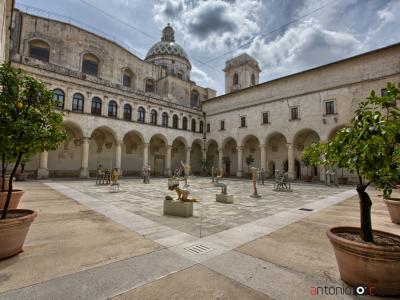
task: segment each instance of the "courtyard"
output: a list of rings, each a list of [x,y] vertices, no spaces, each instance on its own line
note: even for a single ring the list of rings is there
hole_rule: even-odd
[[[299,299],[316,299],[309,293],[312,286],[327,286],[342,287],[346,286],[340,279],[331,245],[325,235],[326,230],[333,225],[358,225],[358,200],[352,187],[328,187],[321,184],[292,183],[293,193],[272,191],[272,181],[258,186],[262,199],[249,198],[252,187],[249,179],[225,179],[224,183],[228,184],[228,193],[234,194],[234,204],[215,203],[215,194],[220,192],[220,188],[214,187],[210,178],[190,177],[188,190],[201,202],[195,205],[194,216],[190,218],[162,216],[162,201],[166,194],[174,195],[167,188],[167,178],[152,178],[149,185],[143,184],[141,179],[128,178],[120,180],[121,188],[119,193],[110,193],[110,186],[96,186],[94,180],[55,180],[18,182],[17,187],[26,191],[20,206],[35,209],[39,214],[37,220],[33,223],[22,254],[0,262],[0,299],[217,299],[294,299],[292,295],[298,295]],[[374,190],[373,221],[375,228],[399,234],[397,226],[389,222],[386,209]],[[341,295],[328,297],[334,299],[351,299],[352,296]],[[202,217],[202,237],[200,238],[201,213]]]

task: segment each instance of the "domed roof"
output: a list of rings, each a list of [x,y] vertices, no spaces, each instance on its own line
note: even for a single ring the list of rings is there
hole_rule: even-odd
[[[172,55],[181,57],[189,61],[187,54],[181,46],[175,42],[174,35],[174,31],[172,27],[168,24],[163,30],[163,35],[161,41],[152,46],[148,52],[145,59],[151,58],[152,56],[161,55]]]

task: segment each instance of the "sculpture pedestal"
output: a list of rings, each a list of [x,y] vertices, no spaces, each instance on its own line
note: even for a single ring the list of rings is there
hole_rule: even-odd
[[[216,195],[216,202],[226,203],[228,204],[232,204],[233,202],[233,195],[217,194]]]
[[[255,198],[261,198],[261,195],[257,194],[253,194],[251,195],[250,196],[250,197]]]
[[[179,201],[173,200],[164,200],[164,215],[170,215],[184,217],[189,217],[193,216],[193,202],[185,202],[178,200]]]

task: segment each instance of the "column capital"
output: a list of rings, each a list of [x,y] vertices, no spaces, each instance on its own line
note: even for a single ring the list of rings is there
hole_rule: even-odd
[[[267,145],[265,144],[260,144],[259,147],[261,149],[265,149]]]
[[[243,146],[237,146],[237,151],[242,151],[243,150]]]
[[[190,147],[186,147],[185,150],[187,151],[191,151],[193,149]]]
[[[144,146],[148,147],[150,144],[151,143],[143,143]]]
[[[82,142],[85,143],[89,143],[90,137],[82,137]]]

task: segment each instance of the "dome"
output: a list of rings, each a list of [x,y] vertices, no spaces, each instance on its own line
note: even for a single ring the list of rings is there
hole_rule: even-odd
[[[147,59],[157,55],[169,55],[178,56],[183,58],[189,61],[187,54],[181,46],[175,42],[174,35],[174,31],[172,27],[168,24],[163,30],[162,34],[163,33],[161,41],[152,46],[148,52],[145,59]]]

